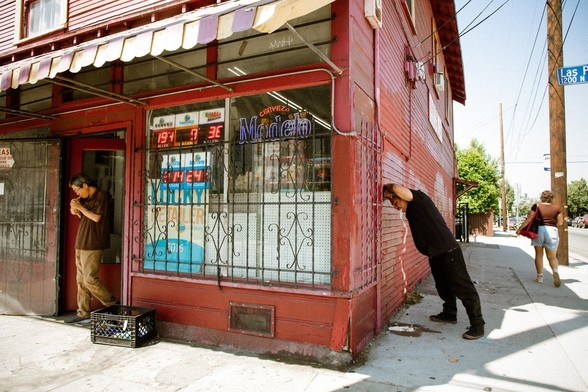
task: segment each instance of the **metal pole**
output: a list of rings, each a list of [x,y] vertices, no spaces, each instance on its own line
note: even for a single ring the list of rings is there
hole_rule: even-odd
[[[505,169],[504,146],[503,128],[502,107],[502,103],[499,104],[500,126],[500,140],[501,156],[500,160],[501,170],[501,192],[502,198],[501,204],[503,224],[503,231],[507,232],[508,228],[508,215],[506,199]]]
[[[547,25],[549,88],[549,107],[550,141],[551,181],[551,189],[555,194],[555,203],[562,207],[564,218],[568,217],[567,186],[565,112],[564,87],[558,84],[557,75],[557,68],[563,66],[562,28],[562,13],[561,0],[546,0]],[[568,254],[568,228],[566,224],[559,228],[560,239],[557,256],[560,265],[569,265]]]

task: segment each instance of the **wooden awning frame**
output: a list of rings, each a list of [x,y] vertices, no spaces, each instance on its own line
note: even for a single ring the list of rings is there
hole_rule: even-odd
[[[454,178],[454,188],[455,200],[456,200],[471,189],[479,186],[479,183],[474,181],[465,180],[458,178]],[[458,185],[464,185],[467,187],[458,193],[457,188]]]

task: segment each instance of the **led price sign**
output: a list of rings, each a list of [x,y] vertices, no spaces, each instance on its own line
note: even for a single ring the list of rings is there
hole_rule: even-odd
[[[161,173],[161,189],[173,191],[182,190],[209,189],[209,168],[201,166],[198,167],[181,167],[164,169]]]
[[[188,129],[183,129],[173,130],[169,129],[158,131],[154,131],[154,140],[156,140],[157,147],[174,147],[178,146],[206,144],[221,141],[224,135],[224,124],[208,124]]]
[[[216,141],[221,140],[221,139],[224,134],[223,130],[224,128],[224,124],[208,124],[210,125],[201,126],[202,130],[202,132],[204,135],[206,140],[210,142],[212,141]]]
[[[172,191],[185,190],[189,191],[209,188],[209,183],[212,179],[211,172],[212,161],[210,152],[198,151],[191,151],[189,152],[174,152],[161,155],[161,164],[158,179],[160,182],[158,186],[160,190],[167,190]]]
[[[155,132],[158,147],[159,146],[166,146],[173,145],[175,137],[175,131],[171,130],[162,130],[164,131],[159,131]]]
[[[164,170],[162,174],[162,182],[166,184],[187,183],[187,184],[198,183],[204,183],[208,181],[208,169],[186,169],[184,170]]]

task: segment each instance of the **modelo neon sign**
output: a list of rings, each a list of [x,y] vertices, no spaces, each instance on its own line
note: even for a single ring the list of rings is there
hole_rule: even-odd
[[[283,120],[280,115],[275,116],[273,121],[266,119],[261,119],[257,116],[253,116],[248,119],[244,118],[239,118],[239,138],[240,142],[251,142],[276,139],[287,137],[308,136],[313,133],[312,123],[309,119],[300,115],[300,113],[294,113],[291,119]]]

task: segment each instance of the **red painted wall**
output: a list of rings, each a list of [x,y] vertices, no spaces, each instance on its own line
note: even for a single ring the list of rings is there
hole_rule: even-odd
[[[345,313],[348,309],[348,298],[327,296],[314,292],[296,292],[271,288],[240,287],[236,285],[232,287],[225,285],[220,289],[215,282],[206,283],[189,281],[162,279],[137,275],[132,278],[133,298],[133,305],[153,307],[157,309],[158,319],[166,320],[183,325],[196,325],[201,328],[209,328],[208,339],[212,339],[216,334],[211,331],[227,331],[229,327],[229,318],[230,302],[234,302],[275,307],[275,339],[303,343],[307,343],[329,347],[333,339],[341,345],[341,337],[333,336],[333,329],[336,309],[339,305]],[[231,332],[240,336],[240,332]],[[219,343],[210,341],[202,343]]]
[[[382,73],[381,96],[381,129],[386,133],[382,166],[384,182],[397,182],[412,188],[420,189],[430,196],[443,214],[449,225],[453,227],[453,179],[454,175],[453,124],[443,121],[444,132],[441,141],[429,121],[429,100],[432,96],[440,116],[445,117],[443,100],[437,99],[431,74],[427,72],[425,82],[416,82],[414,89],[406,80],[404,73],[405,47],[409,47],[410,53],[417,59],[427,59],[431,57],[431,44],[430,40],[432,12],[427,2],[415,2],[416,12],[416,36],[412,31],[403,9],[403,2],[393,2],[394,6],[385,8],[384,16],[388,22],[382,30],[389,43],[381,46],[381,62],[390,66]],[[409,231],[395,209],[386,202],[383,207],[383,225],[382,230],[384,275],[382,282],[384,294],[392,299],[382,313],[392,315],[394,311],[404,300],[405,291],[410,292],[418,281],[429,273],[428,260],[416,251]]]
[[[379,129],[383,136],[382,171],[382,181],[400,183],[412,188],[421,189],[431,197],[447,220],[449,227],[453,228],[453,178],[455,174],[453,143],[453,128],[451,112],[445,113],[443,93],[438,96],[433,83],[433,75],[427,69],[425,81],[416,82],[414,88],[408,83],[404,70],[407,50],[416,59],[427,62],[431,57],[432,45],[431,38],[433,13],[428,2],[415,2],[416,25],[413,29],[404,9],[404,1],[383,2],[383,28],[373,31],[363,17],[363,0],[350,1],[350,74],[352,95],[366,94],[376,103],[374,116],[379,123]],[[397,211],[387,202],[382,205],[382,265],[380,283],[380,306],[376,310],[380,325],[376,326],[381,329],[403,302],[406,294],[430,272],[427,259],[415,250],[409,229],[405,226]],[[443,123],[443,133],[441,141],[429,121],[429,100],[431,96]],[[355,108],[354,116],[365,116]],[[438,60],[441,68],[444,60],[441,54]],[[375,93],[379,88],[379,102]]]

